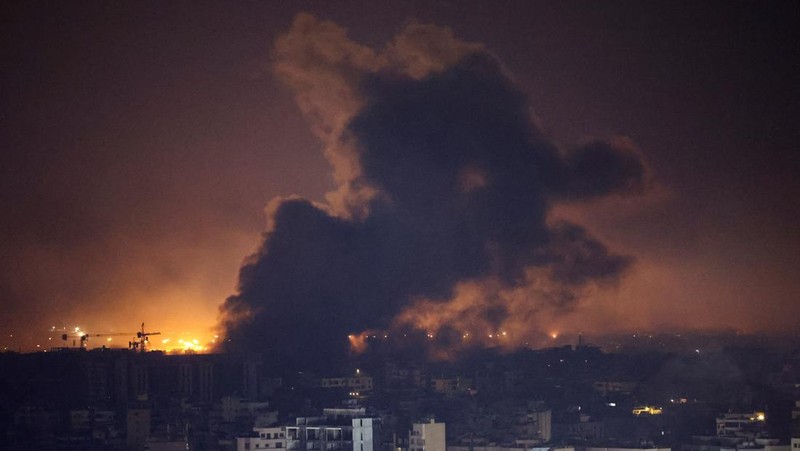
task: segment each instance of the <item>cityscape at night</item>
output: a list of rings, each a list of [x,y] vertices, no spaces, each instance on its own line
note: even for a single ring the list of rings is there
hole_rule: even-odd
[[[300,451],[800,451],[800,151],[800,5],[795,1],[425,1],[99,2],[13,1],[0,2],[0,50],[5,60],[0,88],[0,450],[246,450],[278,448]]]

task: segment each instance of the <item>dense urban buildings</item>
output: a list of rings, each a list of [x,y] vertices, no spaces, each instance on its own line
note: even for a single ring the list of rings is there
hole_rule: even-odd
[[[118,349],[64,349],[31,354],[0,353],[0,449],[113,450],[228,450],[281,449],[311,451],[530,451],[556,448],[583,451],[668,448],[685,451],[790,451],[800,440],[797,427],[800,398],[800,354],[796,350],[742,344],[703,350],[701,354],[674,349],[610,353],[586,344],[504,354],[490,350],[477,351],[454,361],[430,361],[383,353],[366,354],[321,373],[283,366],[258,355],[144,353]]]

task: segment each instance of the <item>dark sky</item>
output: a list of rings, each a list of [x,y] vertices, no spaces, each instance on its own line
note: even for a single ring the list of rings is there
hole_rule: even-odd
[[[266,205],[277,197],[299,196],[322,204],[338,184],[323,153],[324,146],[299,108],[292,88],[274,72],[276,37],[288,32],[297,13],[305,12],[346,29],[350,40],[378,51],[412,20],[450,28],[458,40],[478,44],[495,56],[530,108],[532,118],[547,141],[566,150],[597,139],[623,139],[637,150],[648,167],[649,186],[642,195],[555,202],[547,210],[548,220],[565,219],[582,226],[612,254],[630,257],[632,264],[616,283],[593,292],[570,309],[546,320],[552,331],[609,331],[663,328],[735,328],[747,331],[796,331],[800,288],[800,180],[798,81],[800,77],[800,9],[796,2],[411,2],[319,2],[280,2],[4,2],[0,7],[0,53],[4,62],[0,78],[0,234],[0,329],[6,346],[18,347],[20,337],[46,337],[49,326],[80,326],[90,331],[135,330],[142,320],[160,331],[186,331],[208,340],[224,299],[237,292],[238,271],[245,258],[260,248],[267,222]]]

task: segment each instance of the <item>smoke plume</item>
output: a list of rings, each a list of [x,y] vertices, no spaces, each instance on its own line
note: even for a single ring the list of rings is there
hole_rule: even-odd
[[[529,103],[498,60],[480,45],[459,41],[449,29],[411,22],[379,52],[350,41],[344,29],[302,13],[275,45],[274,71],[294,91],[297,103],[322,142],[337,186],[322,205],[296,197],[274,200],[268,208],[269,224],[261,247],[241,269],[238,293],[228,298],[221,308],[221,321],[230,349],[260,349],[296,362],[326,362],[340,358],[361,331],[413,329],[428,334],[435,354],[445,357],[449,349],[475,345],[518,346],[544,332],[543,325],[606,284],[614,283],[631,263],[631,258],[614,254],[577,224],[547,221],[550,207],[559,202],[581,202],[604,196],[638,193],[645,187],[645,167],[635,147],[627,139],[595,140],[565,151],[547,139],[531,118]]]

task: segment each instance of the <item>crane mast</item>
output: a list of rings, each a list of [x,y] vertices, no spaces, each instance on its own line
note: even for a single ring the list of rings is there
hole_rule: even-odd
[[[145,352],[149,344],[149,337],[155,335],[161,335],[161,332],[145,332],[145,323],[141,323],[141,330],[136,332],[93,334],[81,331],[77,327],[74,333],[65,333],[60,336],[65,343],[71,338],[73,347],[83,349],[87,348],[87,343],[90,337],[99,337],[128,336],[135,335],[135,338],[128,342],[129,348],[135,351]]]
[[[144,321],[141,325],[141,331],[136,333],[136,341],[129,341],[129,347],[135,350],[139,349],[142,353],[146,352],[146,348],[149,343],[149,336],[156,335],[160,335],[160,332],[145,332],[145,324]]]

